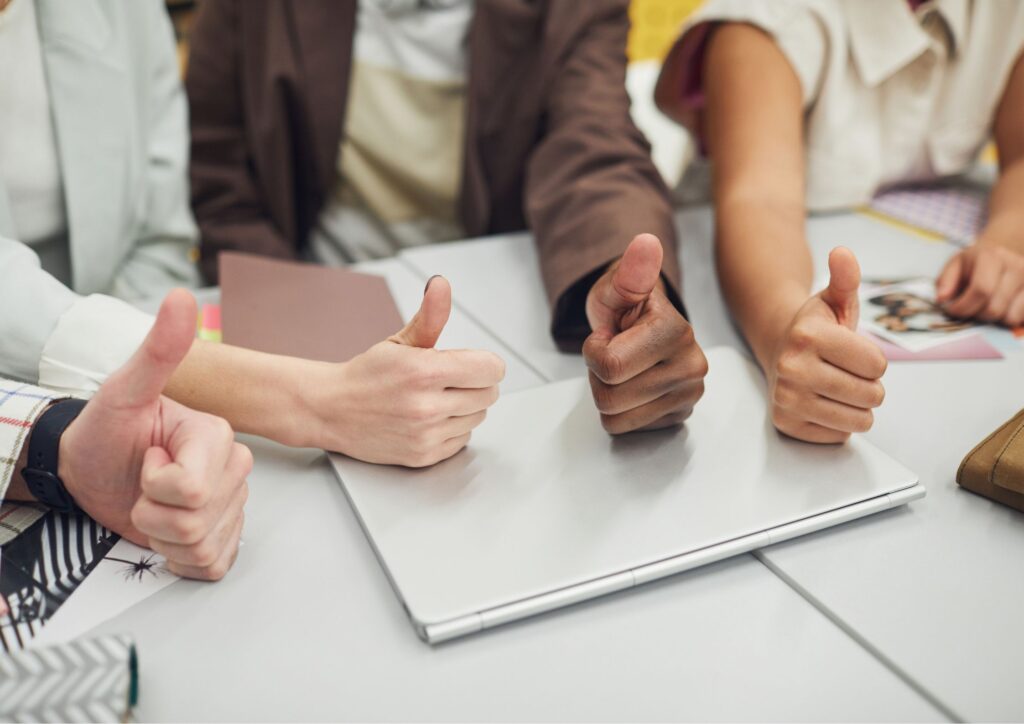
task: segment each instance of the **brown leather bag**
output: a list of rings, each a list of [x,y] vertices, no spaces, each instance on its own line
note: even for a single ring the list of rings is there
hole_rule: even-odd
[[[966,489],[1024,512],[1024,409],[979,444],[964,458],[957,473],[957,483]]]

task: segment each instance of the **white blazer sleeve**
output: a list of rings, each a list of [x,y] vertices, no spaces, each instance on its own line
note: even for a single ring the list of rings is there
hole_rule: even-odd
[[[0,237],[0,374],[34,383],[69,394],[88,396],[115,370],[123,365],[142,341],[152,324],[152,318],[121,301],[102,295],[78,296],[40,268],[38,257],[21,242]]]

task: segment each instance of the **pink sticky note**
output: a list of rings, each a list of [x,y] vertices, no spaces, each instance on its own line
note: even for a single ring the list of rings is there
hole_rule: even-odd
[[[204,330],[213,331],[217,331],[221,330],[221,310],[219,305],[215,304],[204,304],[202,308],[201,320],[201,326]]]
[[[880,347],[888,360],[893,361],[943,361],[966,360],[986,360],[1003,359],[1002,353],[988,342],[981,334],[976,334],[917,352],[910,351],[873,335],[864,334]]]

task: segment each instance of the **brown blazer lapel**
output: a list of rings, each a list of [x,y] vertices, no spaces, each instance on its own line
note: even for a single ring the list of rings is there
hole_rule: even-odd
[[[321,198],[316,200],[317,207],[333,184],[341,134],[346,108],[352,60],[357,4],[357,0],[302,0],[301,3],[290,2],[286,4],[290,13],[291,27],[301,64],[302,84],[302,102],[312,138],[313,166],[317,188]]]
[[[524,50],[540,42],[542,3],[538,0],[477,0],[468,38],[468,76],[466,133],[462,185],[459,202],[459,214],[464,228],[470,236],[488,233],[488,222],[491,212],[491,203],[484,157],[485,151],[483,140],[488,133],[501,125],[510,99],[514,100],[521,87],[516,81],[521,76]]]

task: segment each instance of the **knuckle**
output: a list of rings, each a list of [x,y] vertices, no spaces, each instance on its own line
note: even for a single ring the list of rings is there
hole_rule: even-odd
[[[873,414],[871,410],[864,410],[862,413],[857,415],[854,420],[854,432],[864,433],[870,430],[873,424]]]
[[[627,431],[622,421],[621,416],[613,415],[601,414],[601,420],[602,426],[606,432],[612,435],[620,435]]]
[[[234,431],[230,424],[223,418],[215,416],[209,416],[209,432],[212,438],[216,439],[220,444],[226,444],[234,439]]]
[[[615,398],[614,389],[602,383],[599,382],[592,385],[592,392],[596,407],[603,414],[611,414],[615,406]]]
[[[229,565],[227,562],[218,561],[211,565],[207,566],[202,569],[203,573],[203,579],[211,581],[220,581],[225,577],[228,571]]]
[[[707,375],[709,371],[709,364],[705,355],[701,352],[694,362],[693,377],[703,380]]]
[[[196,543],[203,537],[203,532],[201,523],[197,516],[191,515],[179,515],[172,518],[169,525],[171,532],[176,537],[177,542],[188,545]]]
[[[870,400],[872,407],[880,407],[883,403],[885,399],[886,393],[884,386],[880,383],[876,383],[872,389]]]
[[[776,429],[785,434],[791,434],[790,429],[790,420],[783,410],[776,406],[773,406],[770,417],[772,424]]]
[[[875,347],[873,354],[873,372],[876,378],[881,378],[887,370],[888,365],[888,361],[883,352],[879,348]]]
[[[205,541],[190,548],[187,562],[191,565],[202,568],[206,568],[215,564],[220,554],[213,545]]]
[[[801,370],[800,358],[798,353],[788,351],[782,353],[779,357],[776,364],[777,377],[780,383],[792,379],[799,378]]]
[[[492,377],[495,381],[497,383],[503,380],[506,374],[506,362],[499,356],[492,353],[491,356],[493,360],[491,364],[492,368]]]
[[[243,477],[248,476],[252,471],[254,467],[254,457],[251,449],[247,446],[240,443],[236,443],[236,448],[239,459],[240,465],[243,471]]]
[[[603,353],[596,355],[592,358],[595,374],[604,382],[610,384],[615,384],[621,381],[624,368],[622,361],[617,354],[606,349]]]
[[[798,321],[792,328],[789,336],[789,340],[792,346],[798,350],[802,350],[810,348],[814,345],[815,337],[813,327],[809,324],[803,321]]]
[[[415,396],[408,401],[406,409],[406,417],[413,422],[422,423],[428,422],[434,418],[435,412],[435,405],[427,398],[423,396]]]
[[[185,474],[178,483],[178,494],[186,507],[191,508],[201,508],[208,504],[211,496],[209,488],[194,476],[190,474]]]
[[[148,516],[146,515],[144,506],[138,503],[136,503],[131,510],[129,516],[131,523],[136,529],[144,533],[148,527]]]
[[[797,393],[787,381],[783,379],[778,379],[775,385],[772,394],[772,402],[774,407],[780,410],[785,410],[794,406],[797,397]]]

